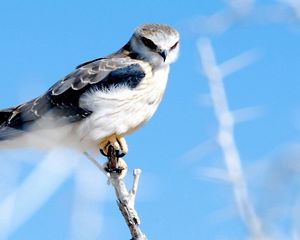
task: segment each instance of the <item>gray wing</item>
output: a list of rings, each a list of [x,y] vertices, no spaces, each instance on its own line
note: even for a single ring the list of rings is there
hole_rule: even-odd
[[[128,58],[102,58],[81,65],[63,79],[54,84],[45,94],[37,98],[16,107],[10,108],[0,111],[0,140],[4,140],[16,136],[25,131],[34,123],[41,118],[44,118],[48,116],[55,117],[55,122],[63,124],[79,121],[93,113],[88,110],[81,108],[79,102],[81,95],[93,89],[100,91],[106,91],[113,87],[127,87],[130,89],[134,89],[146,75],[145,68],[141,66],[139,61]]]
[[[115,86],[121,84],[128,85],[129,88],[133,88],[137,86],[141,79],[145,77],[145,72],[141,66],[139,61],[128,58],[102,58],[79,65],[76,70],[67,76],[62,80],[58,82],[50,89],[52,95],[59,95],[69,89],[72,89],[76,91],[80,90],[88,86],[100,84],[101,86],[109,88],[113,85]]]

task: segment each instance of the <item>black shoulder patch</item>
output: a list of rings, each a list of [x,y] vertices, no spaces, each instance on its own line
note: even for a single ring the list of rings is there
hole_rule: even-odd
[[[104,88],[108,89],[113,86],[114,87],[120,86],[120,85],[124,86],[128,86],[131,90],[138,86],[141,81],[146,75],[145,73],[139,64],[132,64],[122,68],[119,68],[109,73],[107,77],[106,77],[101,81],[97,84],[100,88]]]

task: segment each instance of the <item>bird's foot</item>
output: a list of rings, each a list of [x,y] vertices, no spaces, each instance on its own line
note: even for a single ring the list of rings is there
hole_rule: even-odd
[[[125,177],[127,173],[128,167],[126,163],[122,158],[118,158],[116,166],[112,166],[114,165],[109,161],[104,164],[104,167],[105,171],[111,174],[114,173],[121,179]]]
[[[124,178],[127,173],[127,170],[128,168],[126,163],[121,157],[125,155],[126,154],[122,153],[120,155],[120,151],[115,149],[113,145],[109,144],[107,148],[107,153],[104,153],[102,149],[100,149],[100,151],[103,155],[107,157],[108,161],[105,163],[104,167],[105,171],[111,174],[113,174],[119,178]]]
[[[114,135],[112,135],[103,140],[99,145],[100,151],[103,155],[107,157],[109,153],[109,146],[111,146],[116,150],[117,156],[117,157],[121,157],[125,156],[128,151],[128,148],[125,138],[117,136],[115,133]],[[120,152],[121,150],[121,154]]]

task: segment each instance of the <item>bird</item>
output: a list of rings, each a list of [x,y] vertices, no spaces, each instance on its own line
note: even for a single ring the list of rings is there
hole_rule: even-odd
[[[121,48],[112,54],[89,61],[79,65],[70,73],[50,87],[45,93],[29,101],[19,105],[0,110],[0,148],[30,147],[46,149],[57,147],[71,147],[81,152],[102,150],[107,153],[109,145],[125,154],[129,151],[125,137],[143,126],[155,113],[162,99],[167,84],[170,66],[177,58],[179,53],[179,32],[167,24],[144,24],[136,28],[128,42]]]

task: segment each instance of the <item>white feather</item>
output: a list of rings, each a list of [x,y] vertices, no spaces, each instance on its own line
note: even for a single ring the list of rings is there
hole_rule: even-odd
[[[104,138],[115,133],[116,135],[124,136],[139,128],[140,127],[149,120],[156,110],[161,100],[165,90],[167,82],[169,70],[169,66],[165,66],[153,72],[153,74],[148,73],[138,86],[134,89],[130,89],[127,87],[114,88],[107,92],[97,91],[86,94],[80,99],[81,107],[86,108],[93,111],[92,115],[80,123],[76,133],[80,136],[81,141],[95,142],[98,143]]]

